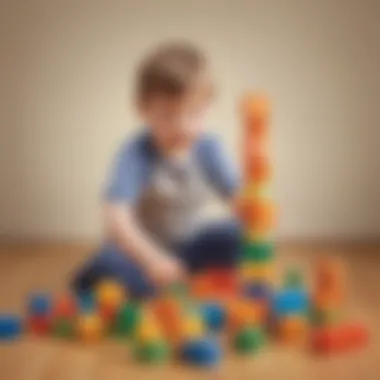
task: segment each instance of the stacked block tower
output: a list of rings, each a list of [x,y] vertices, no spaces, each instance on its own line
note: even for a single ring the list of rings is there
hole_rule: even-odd
[[[251,95],[244,100],[243,107],[243,123],[244,127],[243,138],[243,166],[244,183],[242,196],[240,202],[241,215],[244,225],[244,235],[243,250],[240,276],[244,293],[247,297],[257,300],[268,300],[272,291],[274,274],[274,255],[273,232],[275,221],[275,215],[274,204],[270,195],[270,188],[272,176],[272,167],[268,151],[269,140],[270,108],[269,102],[265,97],[258,95]]]

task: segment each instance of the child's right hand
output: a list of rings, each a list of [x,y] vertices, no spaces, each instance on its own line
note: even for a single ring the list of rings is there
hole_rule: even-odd
[[[180,280],[184,277],[185,273],[184,267],[180,260],[174,257],[161,256],[151,261],[151,262],[148,266],[147,271],[148,277],[156,284],[160,286],[164,286]]]

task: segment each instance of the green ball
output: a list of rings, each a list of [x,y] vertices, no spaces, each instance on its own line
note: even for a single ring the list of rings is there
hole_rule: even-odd
[[[243,250],[243,254],[241,258],[243,262],[253,262],[264,263],[272,261],[274,258],[274,243],[270,241],[260,242],[250,242],[246,241],[244,245]]]
[[[257,327],[252,327],[248,326],[239,331],[235,337],[234,344],[237,351],[241,353],[255,353],[264,345],[265,341],[265,336],[263,330]]]
[[[70,320],[58,320],[54,322],[53,327],[53,334],[60,337],[66,338],[73,337],[74,335],[74,326],[72,321]]]
[[[148,343],[138,344],[135,348],[135,353],[134,351],[135,356],[139,361],[149,363],[158,363],[166,361],[168,359],[170,351],[169,346],[165,341],[157,341]]]
[[[133,337],[135,330],[137,325],[141,319],[141,309],[139,304],[135,302],[130,302],[123,306],[119,311],[116,317],[114,328],[114,335],[118,337]]]

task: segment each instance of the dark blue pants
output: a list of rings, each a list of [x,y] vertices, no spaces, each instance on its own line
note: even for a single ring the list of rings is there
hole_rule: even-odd
[[[225,221],[216,223],[204,228],[187,241],[178,244],[175,250],[186,266],[190,273],[193,273],[205,269],[219,267],[225,268],[232,267],[236,264],[240,249],[240,230],[238,224],[234,221]],[[75,276],[72,284],[75,292],[81,294],[91,291],[96,283],[103,278],[112,278],[124,284],[131,296],[139,298],[149,296],[154,293],[154,287],[138,265],[130,259],[126,253],[122,252],[113,244],[105,244],[98,253],[85,264]]]

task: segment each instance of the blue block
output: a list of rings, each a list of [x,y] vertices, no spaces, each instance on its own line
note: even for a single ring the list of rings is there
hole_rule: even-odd
[[[20,317],[16,315],[8,314],[0,314],[0,341],[5,341],[12,340],[16,338],[21,335],[22,329],[22,321]]]
[[[51,311],[52,307],[52,300],[51,296],[48,295],[43,293],[40,293],[36,294],[32,294],[29,299],[28,308],[28,315],[44,316],[48,315]]]
[[[201,308],[201,313],[203,317],[204,322],[208,329],[212,331],[220,331],[225,326],[226,318],[226,311],[223,305],[216,302],[210,302],[202,305]]]
[[[210,338],[204,338],[185,342],[182,348],[181,356],[185,363],[197,366],[204,367],[212,367],[216,366],[220,363],[222,354],[220,345],[218,341],[214,339]]]
[[[272,297],[273,290],[271,286],[267,284],[263,283],[254,283],[250,284],[245,284],[243,287],[243,295],[249,298],[257,300],[263,300],[268,299],[269,301]]]
[[[299,289],[291,289],[287,290],[283,290],[273,296],[272,303],[272,311],[275,316],[282,316],[291,314],[295,314],[306,313],[309,307],[309,297],[306,291]]]

